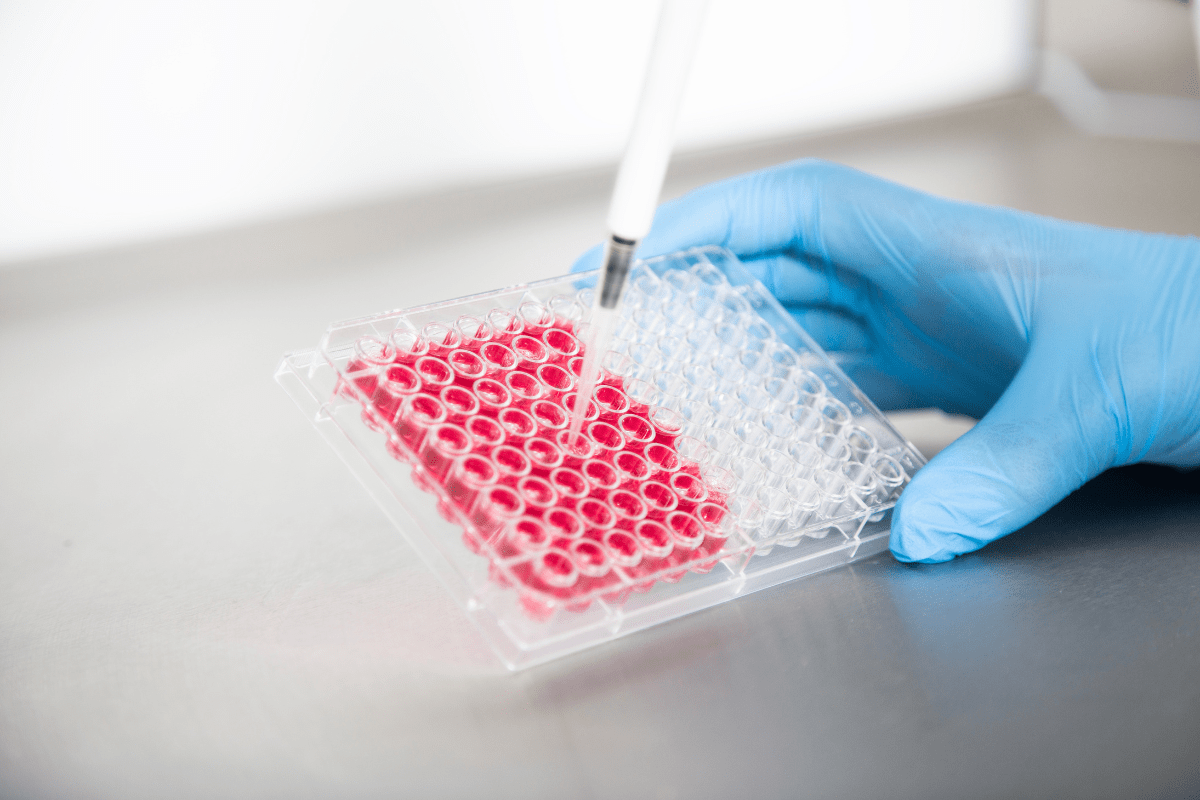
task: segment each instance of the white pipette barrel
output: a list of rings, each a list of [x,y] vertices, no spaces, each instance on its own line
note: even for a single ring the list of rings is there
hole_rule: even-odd
[[[620,299],[638,243],[650,230],[672,149],[675,127],[708,0],[663,0],[655,35],[633,125],[619,169],[607,219],[610,235],[605,243],[601,277],[596,291],[585,359],[578,386],[578,394],[570,426],[570,442],[576,442],[599,371],[601,359],[607,349]]]
[[[703,24],[706,0],[664,0],[633,125],[619,169],[607,219],[610,235],[606,245],[601,281],[596,294],[596,308],[616,309],[637,244],[650,230],[672,149],[675,127],[693,56]]]

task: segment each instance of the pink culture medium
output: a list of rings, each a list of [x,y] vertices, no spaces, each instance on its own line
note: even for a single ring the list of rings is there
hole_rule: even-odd
[[[566,426],[577,399],[576,378],[585,349],[570,321],[522,308],[520,318],[500,309],[482,319],[432,323],[421,332],[399,331],[388,342],[364,336],[346,372],[376,419],[387,423],[391,455],[412,464],[415,485],[438,496],[443,517],[462,526],[464,546],[489,561],[489,576],[501,585],[515,585],[524,611],[537,620],[549,617],[558,606],[582,612],[597,598],[620,604],[633,592],[647,592],[657,581],[676,582],[688,572],[707,572],[717,564],[729,533],[728,494],[706,480],[699,465],[677,452],[678,424],[675,413],[628,397],[621,377],[604,372],[592,395],[582,440],[572,441]]]

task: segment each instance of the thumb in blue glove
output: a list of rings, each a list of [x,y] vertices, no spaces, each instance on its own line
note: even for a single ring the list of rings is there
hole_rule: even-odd
[[[892,527],[891,550],[902,561],[938,562],[971,551],[1028,523],[1108,467],[1145,460],[1185,468],[1200,466],[1200,239],[1112,230],[936,198],[831,163],[801,161],[713,184],[663,206],[638,254],[646,257],[707,243],[731,248],[825,349],[841,352],[843,369],[885,410],[932,407],[982,418],[974,428],[933,459],[912,481],[898,503]],[[596,266],[597,252],[583,256],[576,268]]]

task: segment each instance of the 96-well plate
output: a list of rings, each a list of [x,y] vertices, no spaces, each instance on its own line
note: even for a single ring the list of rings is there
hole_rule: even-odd
[[[924,461],[735,257],[721,248],[706,247],[640,262],[630,277],[600,381],[589,402],[584,438],[574,441],[564,429],[586,346],[594,273],[585,273],[332,325],[317,350],[285,355],[276,376],[469,614],[510,669],[528,666],[772,585],[878,553],[886,548],[892,507],[901,489]]]

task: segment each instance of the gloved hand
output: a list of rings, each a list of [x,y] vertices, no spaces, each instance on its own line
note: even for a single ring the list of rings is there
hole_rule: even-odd
[[[902,561],[940,562],[971,551],[1032,521],[1090,478],[1115,465],[1146,461],[1186,468],[1200,466],[1200,238],[1112,230],[938,198],[839,166],[809,159],[706,186],[661,207],[638,256],[648,257],[697,245],[718,244],[732,249],[826,350],[843,352],[846,373],[884,410],[932,407],[982,418],[974,428],[930,461],[905,490],[893,516],[891,550]],[[599,267],[598,249],[581,258],[575,269]]]

